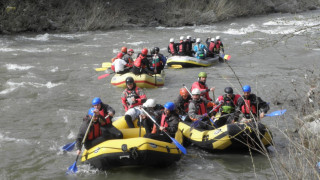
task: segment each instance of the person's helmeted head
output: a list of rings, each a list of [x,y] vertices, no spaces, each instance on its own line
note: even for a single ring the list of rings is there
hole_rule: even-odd
[[[220,36],[216,36],[216,39],[217,41],[220,40]]]
[[[184,36],[180,36],[180,41],[183,41],[184,40]]]
[[[134,52],[134,50],[133,49],[129,49],[128,52],[131,56]]]
[[[233,95],[233,91],[232,87],[226,87],[224,90],[225,94],[226,92],[227,97],[231,98]]]
[[[186,39],[191,40],[191,36],[189,34]]]
[[[121,52],[120,51],[117,55],[117,58],[120,59],[123,57],[123,53]]]
[[[122,53],[127,53],[127,47],[122,47],[121,50]]]
[[[175,110],[175,104],[172,102],[167,102],[164,106],[165,109],[164,110],[165,114],[168,114],[166,115],[171,114],[169,113]]]
[[[102,101],[101,100],[99,97],[95,97],[92,101],[92,106],[95,108],[100,110]]]
[[[251,92],[251,87],[248,85],[244,85],[242,89],[243,89],[245,99],[246,98],[248,98]]]
[[[155,54],[158,54],[160,50],[159,47],[155,47],[154,50]]]
[[[192,98],[195,100],[199,100],[200,98],[201,91],[197,88],[193,89],[191,93],[192,93]]]
[[[146,48],[144,48],[141,52],[142,55],[145,56],[148,54],[148,49]]]
[[[188,90],[185,88],[181,88],[180,90],[180,94],[183,99],[187,99],[187,98],[189,94]]]
[[[174,42],[174,38],[170,38],[169,42],[172,43]]]
[[[128,89],[130,89],[134,88],[134,79],[133,78],[129,76],[129,77],[126,78],[126,85]]]
[[[147,99],[147,100],[143,105],[143,107],[150,108],[154,108],[156,105],[156,101],[153,99]]]
[[[214,42],[215,40],[215,38],[211,38],[211,42]]]
[[[196,40],[196,43],[200,43],[201,41],[200,37],[199,39],[198,37]]]
[[[201,83],[206,83],[207,73],[205,72],[200,72],[198,75],[198,81]]]

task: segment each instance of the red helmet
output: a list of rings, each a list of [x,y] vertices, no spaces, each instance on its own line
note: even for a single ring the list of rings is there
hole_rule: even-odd
[[[128,52],[130,52],[134,53],[134,50],[133,49],[129,49]]]
[[[122,47],[121,50],[121,52],[126,53],[127,53],[127,47]]]
[[[188,95],[188,92],[186,88],[181,88],[180,90],[180,94],[181,96],[185,96]]]
[[[147,55],[148,54],[148,50],[149,49],[145,48],[140,52],[144,55]]]
[[[117,58],[120,59],[123,57],[123,53],[121,52],[120,51],[117,55]]]

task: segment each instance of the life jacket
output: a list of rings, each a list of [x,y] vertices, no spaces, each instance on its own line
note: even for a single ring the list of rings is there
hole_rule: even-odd
[[[138,87],[134,87],[136,88],[134,90],[130,90],[126,89],[126,99],[133,97],[136,99],[140,97],[138,91]],[[127,104],[130,105],[128,101],[127,100]]]
[[[162,114],[161,121],[161,126],[164,127],[168,127],[168,123],[165,121],[166,115],[164,114]]]
[[[222,108],[222,112],[225,113],[229,114],[230,113],[234,112],[235,108],[234,97],[233,95],[233,98],[230,98],[226,96],[228,95],[224,95],[223,98],[223,103],[221,107]]]
[[[137,68],[141,68],[142,62],[141,63],[142,59],[141,55],[139,55],[139,56],[134,62],[134,66],[139,67]]]
[[[186,47],[186,51],[190,51],[192,48],[190,41],[191,40],[186,40],[185,43]]]
[[[199,102],[197,102],[193,100],[194,104],[195,102],[195,107],[198,108],[198,112],[197,113],[198,115],[202,115],[208,112],[207,111],[207,110],[205,105],[203,101]]]
[[[241,110],[243,114],[250,114],[250,110],[253,114],[257,114],[257,110],[255,106],[253,105],[251,105],[251,101],[249,100],[244,99],[244,103],[245,102],[243,106],[242,104]]]
[[[215,47],[215,43],[214,42],[210,42],[209,47],[208,49],[212,52],[213,52]]]
[[[200,43],[196,45],[197,47],[197,55],[198,53],[200,57],[201,54],[205,54],[204,53],[203,47],[202,49],[200,45],[202,45]]]
[[[219,51],[219,49],[220,51],[221,41],[217,41],[216,46],[217,51]]]
[[[169,48],[171,52],[171,54],[175,54],[176,53],[174,45],[174,43],[170,43],[169,46]]]
[[[201,92],[201,89],[206,89],[207,91],[208,87],[204,84],[203,84],[198,81],[196,82],[195,82],[192,84],[191,91],[196,88],[197,88],[199,89],[199,87]],[[209,95],[209,92],[204,92],[206,93],[201,93],[200,96],[205,98],[206,99],[210,101],[212,100]]]
[[[102,133],[100,127],[100,123],[98,122],[94,123],[92,123],[92,127],[91,125],[90,130],[87,136],[87,140],[92,140],[100,136],[101,136]]]
[[[102,117],[106,117],[108,115],[106,114],[105,113],[103,109],[99,111],[99,113]],[[110,118],[109,116],[106,120],[105,118],[106,122],[107,123],[101,123],[102,127],[103,126],[106,124],[110,124],[111,122]]]
[[[184,105],[184,109],[183,109],[187,114],[189,110],[189,101],[185,101],[187,102],[184,102],[183,107]]]
[[[159,56],[155,54],[153,57],[152,64],[153,67],[157,67],[161,66],[160,56],[159,58]]]
[[[179,51],[180,53],[184,52],[184,43],[181,39],[179,47]]]
[[[113,65],[111,65],[111,69],[115,72],[115,66]]]

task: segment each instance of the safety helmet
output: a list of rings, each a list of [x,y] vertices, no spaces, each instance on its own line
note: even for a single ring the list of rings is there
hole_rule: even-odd
[[[159,52],[160,51],[159,47],[155,47],[154,50],[155,52]]]
[[[233,90],[232,87],[226,87],[224,90],[225,93],[228,94],[233,94]]]
[[[205,72],[200,72],[198,75],[199,78],[204,77],[206,78],[207,77],[207,73]]]
[[[175,106],[173,102],[167,102],[164,106],[164,108],[168,109],[169,111],[173,111],[175,108]]]
[[[188,35],[186,39],[191,39],[191,36]]]
[[[200,95],[201,93],[199,89],[197,88],[196,88],[192,90],[192,95]]]
[[[88,110],[88,115],[93,116],[94,114],[95,107],[94,109],[93,107]]]
[[[154,107],[156,106],[156,103],[154,99],[148,99],[143,105],[143,106],[148,108],[149,107],[153,108]]]
[[[94,106],[100,104],[102,102],[100,98],[99,97],[95,97],[92,101],[92,105]]]
[[[170,43],[173,42],[174,42],[174,38],[170,38]]]
[[[129,77],[126,78],[126,84],[130,84],[134,83],[134,79],[133,78],[129,76]]]
[[[248,85],[244,85],[242,89],[243,89],[243,92],[251,92],[251,87]]]
[[[122,47],[121,50],[121,52],[126,53],[127,53],[127,47]]]
[[[133,49],[129,49],[128,52],[130,52],[134,53],[134,50]]]
[[[211,38],[211,42],[214,42],[215,40],[215,38]]]
[[[201,41],[200,37],[199,39],[198,37],[196,40],[197,43],[200,43]]]
[[[148,54],[148,50],[149,49],[145,48],[141,51],[141,54],[146,55]]]
[[[117,58],[120,59],[123,57],[123,53],[121,52],[120,51],[117,55]]]
[[[184,36],[180,36],[180,40],[183,40],[184,38]]]
[[[180,91],[180,95],[183,96],[188,95],[188,90],[185,88],[181,88]]]
[[[220,36],[216,36],[216,40],[220,40]]]

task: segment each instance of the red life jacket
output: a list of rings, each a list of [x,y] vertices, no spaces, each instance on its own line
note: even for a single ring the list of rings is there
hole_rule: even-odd
[[[216,46],[217,51],[219,51],[219,49],[220,51],[221,41],[217,41]]]
[[[251,110],[253,114],[256,114],[257,112],[256,108],[253,104],[252,106],[250,100],[246,100],[244,99],[245,104],[241,107],[241,109],[242,113],[246,114],[250,114],[250,112]]]
[[[168,123],[165,121],[166,115],[164,114],[162,114],[161,121],[161,126],[164,127],[168,127]]]
[[[184,105],[184,110],[187,114],[189,110],[189,102],[185,102]]]
[[[171,52],[171,54],[175,54],[176,53],[175,50],[174,43],[170,43],[169,46],[169,48]]]
[[[198,111],[198,115],[201,115],[207,113],[207,110],[205,106],[204,102],[199,103],[201,104],[197,104],[199,107]]]
[[[140,54],[139,56],[134,62],[134,66],[139,67],[137,68],[141,68],[141,66],[142,62],[141,64],[142,58]]]
[[[124,98],[129,99],[127,98],[135,97],[135,99],[136,99],[140,98],[138,90],[138,86],[137,88],[136,86],[134,90],[128,90],[126,87],[126,97]],[[129,107],[130,105],[128,101],[127,100],[126,102]],[[133,105],[132,103],[131,107]]]
[[[183,52],[183,41],[181,39],[179,47],[179,52]]]
[[[161,64],[160,57],[156,55],[154,57],[153,55],[152,65],[153,67],[157,67],[161,66]]]
[[[215,43],[214,42],[210,42],[209,47],[208,49],[212,52],[213,52],[215,47]]]
[[[100,123],[96,122],[98,123],[92,123],[92,127],[91,125],[90,130],[87,137],[87,140],[92,140],[100,136],[101,136],[102,133],[100,127]]]
[[[106,115],[103,109],[99,111],[99,114],[104,117],[108,116],[107,115],[107,113]],[[110,124],[111,122],[109,116],[106,120],[106,123],[100,125],[104,126],[106,124]]]

